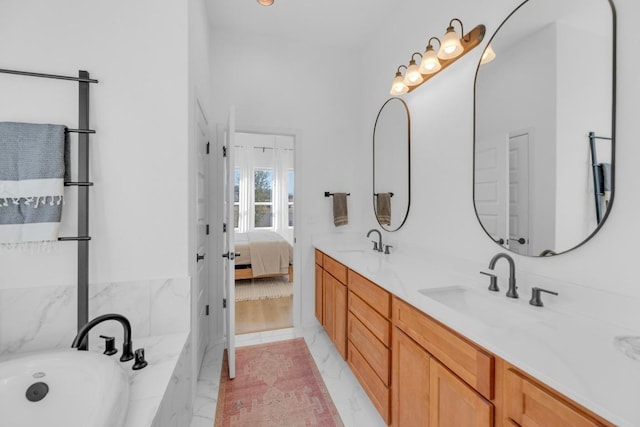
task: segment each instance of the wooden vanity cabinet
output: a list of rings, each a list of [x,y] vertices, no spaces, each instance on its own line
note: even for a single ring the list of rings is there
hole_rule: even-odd
[[[324,325],[323,306],[323,297],[324,293],[323,288],[323,255],[321,251],[315,250],[315,315],[318,320],[320,324]]]
[[[507,364],[505,368],[504,404],[505,426],[515,426],[526,427],[530,426],[561,427],[567,426],[576,427],[610,427],[614,425],[571,402],[559,394],[520,371],[516,368]]]
[[[393,333],[392,382],[392,413],[393,426],[459,426],[494,427],[494,406],[491,400],[494,394],[494,357],[398,298],[393,298],[393,319],[395,327]]]
[[[391,417],[391,395],[390,391],[391,373],[391,324],[389,319],[391,312],[391,295],[386,291],[354,271],[348,270],[348,287],[349,291],[348,302],[349,307],[348,318],[348,363],[385,422],[390,425]]]
[[[342,357],[346,360],[347,350],[347,290],[346,286],[347,278],[347,268],[339,262],[316,250],[315,288],[315,294],[316,298],[315,307],[315,314]],[[318,264],[319,257],[322,261],[322,265]]]

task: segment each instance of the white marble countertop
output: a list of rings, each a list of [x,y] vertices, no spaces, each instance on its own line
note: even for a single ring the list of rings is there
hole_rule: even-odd
[[[487,290],[488,278],[479,274],[479,270],[486,271],[487,260],[477,264],[423,251],[403,251],[395,248],[390,256],[374,252],[368,239],[349,240],[332,237],[314,237],[313,246],[439,321],[604,418],[620,426],[640,426],[640,361],[629,358],[614,345],[614,337],[622,335],[640,335],[640,324],[627,324],[625,320],[608,323],[606,319],[583,315],[592,308],[580,306],[580,295],[586,292],[581,288],[577,293],[564,283],[546,283],[543,287],[559,291],[559,297],[542,294],[545,307],[536,307],[529,305],[530,287],[525,283],[518,283],[519,299],[505,298],[506,280],[500,275],[501,292],[495,293]],[[462,287],[471,298],[472,313],[465,313],[419,292],[448,287]],[[606,304],[624,310],[628,301],[621,300]],[[594,304],[586,296],[583,304]]]

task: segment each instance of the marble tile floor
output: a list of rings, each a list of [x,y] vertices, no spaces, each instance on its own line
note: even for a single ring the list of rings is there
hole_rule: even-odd
[[[349,368],[347,364],[339,355],[321,326],[317,326],[303,329],[301,335],[296,335],[293,329],[287,329],[235,336],[237,347],[289,339],[302,336],[306,342],[336,407],[346,427],[385,427],[386,425]],[[194,413],[190,427],[212,427],[214,422],[224,345],[218,344],[207,349],[197,384],[197,393],[193,408]]]

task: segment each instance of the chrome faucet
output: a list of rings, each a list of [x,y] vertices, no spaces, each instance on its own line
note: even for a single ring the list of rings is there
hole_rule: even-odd
[[[519,298],[517,291],[515,272],[515,263],[512,257],[505,253],[498,253],[491,259],[488,268],[493,270],[497,261],[501,258],[506,259],[509,264],[509,288],[506,294],[507,297],[512,298]]]
[[[379,238],[378,242],[373,241],[374,245],[373,250],[375,250],[379,252],[383,252],[383,249],[382,236],[380,231],[376,229],[373,229],[369,230],[366,236],[368,238],[370,237],[371,233],[375,232],[378,233]]]
[[[123,351],[119,361],[124,362],[133,359],[134,356],[132,351],[131,330],[131,325],[127,318],[119,314],[106,314],[97,317],[87,323],[82,327],[73,341],[71,347],[80,350],[87,350],[87,343],[85,339],[92,328],[101,323],[108,320],[116,320],[122,324],[124,331]]]

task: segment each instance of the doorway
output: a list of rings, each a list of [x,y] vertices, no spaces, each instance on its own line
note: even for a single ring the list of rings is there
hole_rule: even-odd
[[[293,260],[295,196],[295,136],[277,133],[236,131],[233,150],[233,205],[234,221],[233,228],[236,254],[235,265],[235,334],[239,335],[293,327],[294,285]]]

